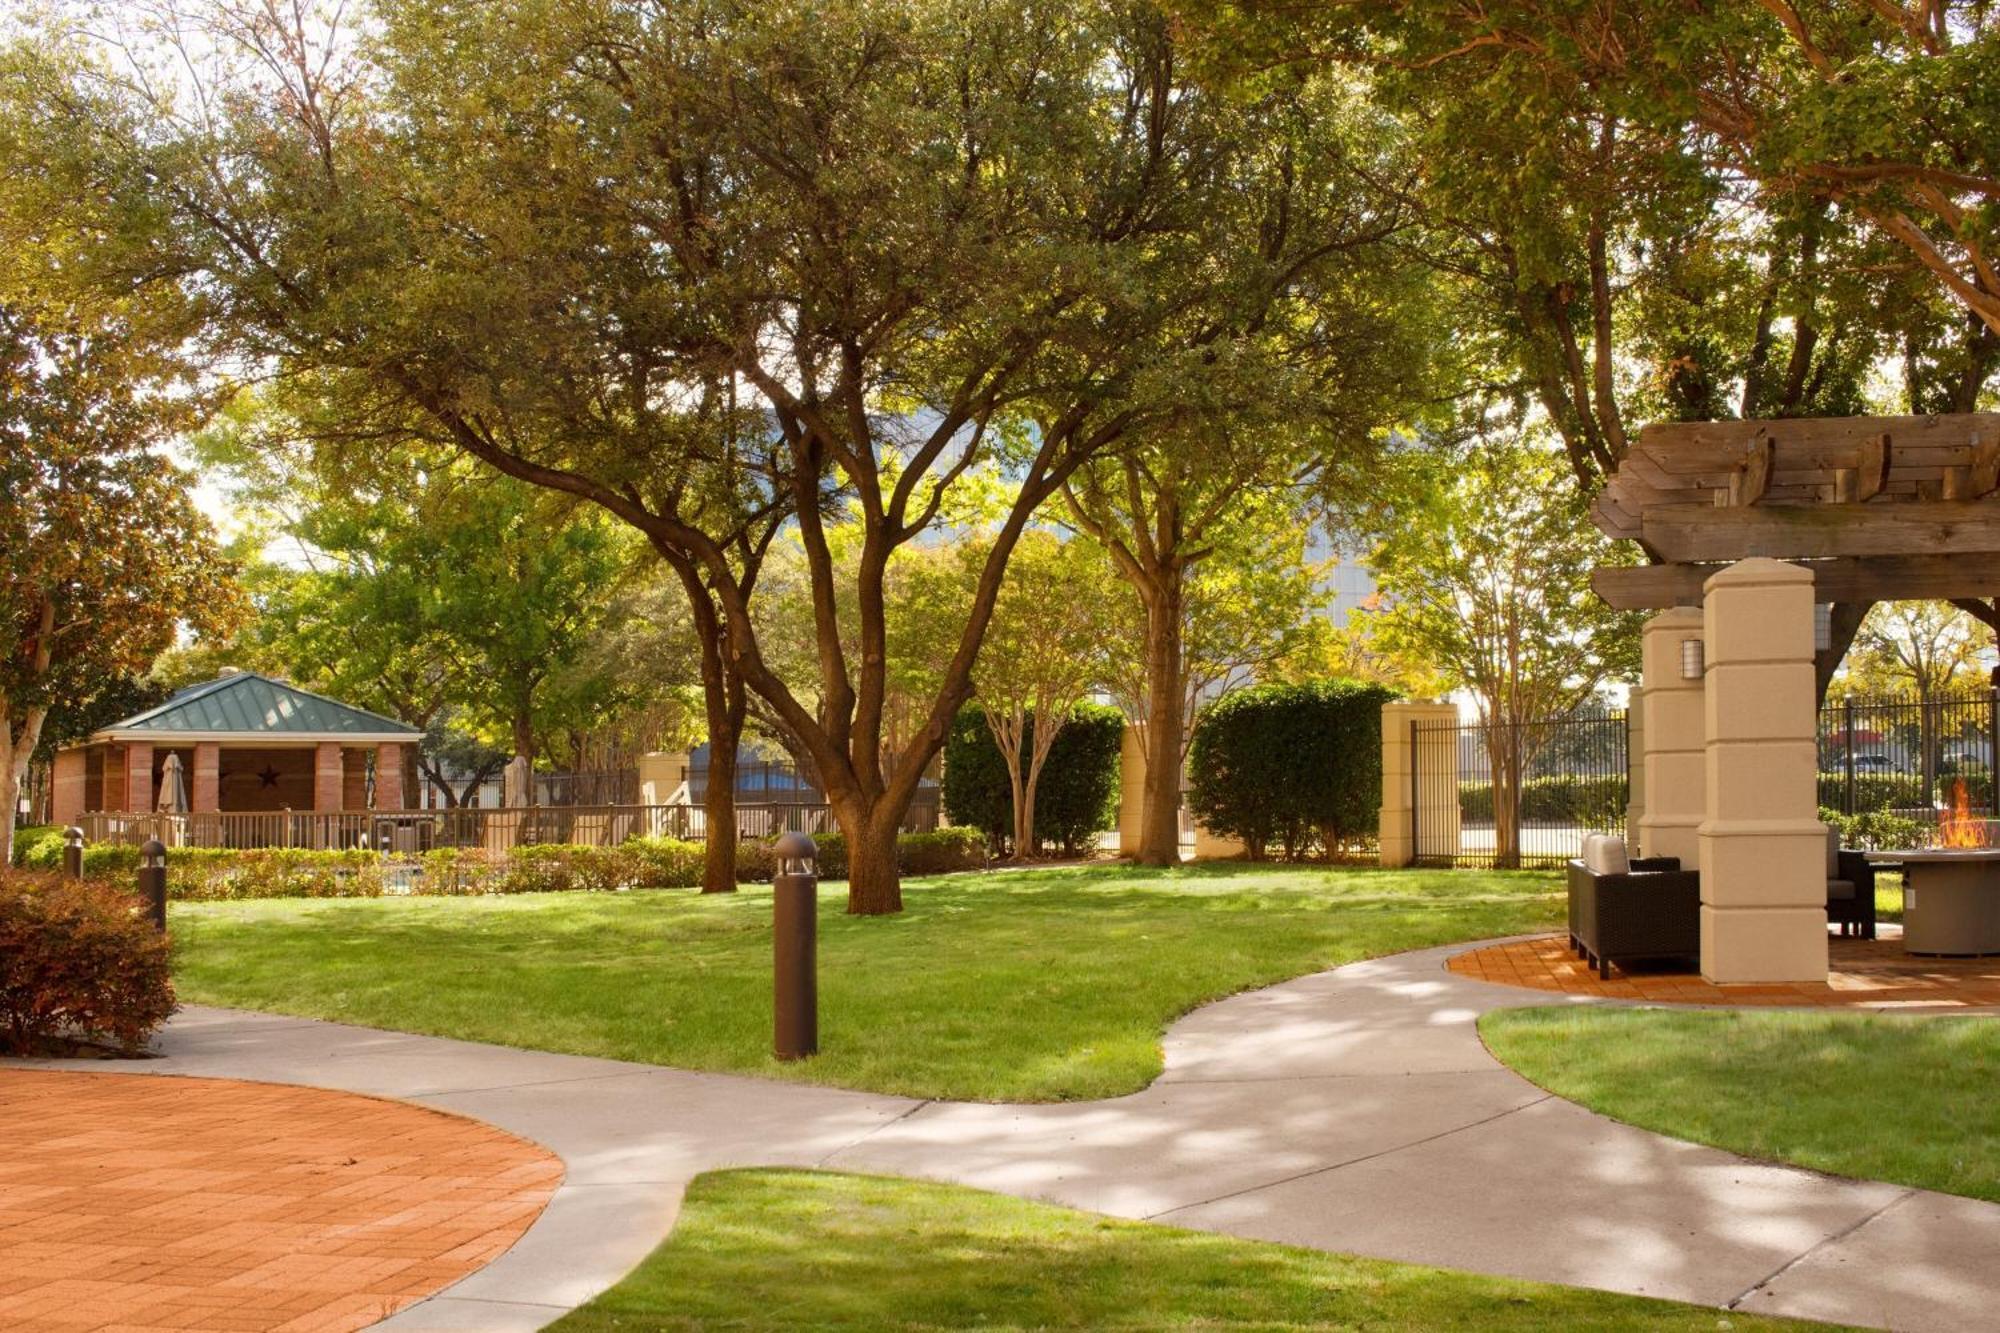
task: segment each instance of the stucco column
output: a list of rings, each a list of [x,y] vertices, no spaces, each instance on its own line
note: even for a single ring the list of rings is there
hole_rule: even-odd
[[[1627,707],[1628,801],[1625,826],[1629,853],[1634,857],[1646,855],[1642,826],[1646,809],[1644,763],[1645,754],[1644,735],[1643,687],[1635,687],[1631,692]]]
[[[1682,646],[1685,640],[1704,638],[1704,615],[1699,608],[1673,608],[1649,619],[1642,630],[1641,722],[1636,738],[1643,747],[1640,784],[1646,796],[1636,839],[1648,857],[1677,857],[1685,870],[1696,867],[1699,855],[1699,829],[1706,812],[1704,691],[1702,679],[1682,678]]]
[[[1121,743],[1118,827],[1121,854],[1135,855],[1142,841],[1146,762],[1145,748],[1139,728],[1126,722]]]
[[[313,811],[318,812],[338,812],[341,808],[343,777],[341,747],[338,742],[326,741],[315,745],[313,775]]]
[[[402,810],[405,806],[402,746],[398,743],[381,743],[376,748],[375,804],[377,810]]]
[[[1702,969],[1705,978],[1718,984],[1824,981],[1829,961],[1826,928],[1826,829],[1817,819],[1813,577],[1806,568],[1768,559],[1748,559],[1720,571],[1705,583],[1706,721],[1706,815],[1700,827]]]
[[[149,742],[132,742],[126,748],[126,794],[124,810],[137,813],[151,813],[154,804],[153,773],[154,746]]]
[[[60,751],[55,755],[53,766],[50,819],[57,827],[67,827],[77,823],[85,811],[87,780],[87,766],[86,751],[80,747]]]
[[[1378,827],[1379,860],[1384,867],[1409,866],[1418,855],[1455,855],[1460,849],[1460,817],[1457,742],[1458,711],[1455,704],[1399,701],[1385,704],[1382,710],[1382,801]],[[1416,742],[1422,753],[1413,749],[1413,722],[1424,727]]]
[[[194,748],[190,792],[190,810],[196,813],[213,813],[219,811],[219,742],[197,742]]]

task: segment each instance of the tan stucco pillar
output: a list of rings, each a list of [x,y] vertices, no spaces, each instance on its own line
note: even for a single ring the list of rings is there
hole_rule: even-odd
[[[1121,853],[1135,855],[1142,843],[1146,763],[1146,754],[1140,730],[1128,721],[1124,728],[1121,744],[1120,769],[1120,790],[1117,828]]]
[[[380,810],[397,811],[405,808],[403,749],[401,743],[380,743],[376,748],[375,809]]]
[[[1646,797],[1637,828],[1639,844],[1648,857],[1678,857],[1684,870],[1696,867],[1699,855],[1699,827],[1706,813],[1705,732],[1703,680],[1682,678],[1682,643],[1704,638],[1704,617],[1700,608],[1673,608],[1647,620],[1642,636],[1641,724],[1636,738],[1643,747],[1640,783]]]
[[[315,745],[313,761],[313,811],[318,812],[338,812],[341,808],[343,781],[342,748],[337,741],[325,741]]]
[[[1704,978],[1720,984],[1824,981],[1827,971],[1825,827],[1817,820],[1813,577],[1808,569],[1774,560],[1750,558],[1720,571],[1705,583],[1706,814],[1698,832],[1702,891],[1702,967]]]
[[[1195,860],[1200,861],[1239,858],[1246,854],[1246,847],[1240,840],[1212,833],[1196,821],[1193,854]]]
[[[218,742],[197,742],[194,749],[190,788],[190,810],[197,813],[219,812],[220,750]]]
[[[1629,854],[1635,857],[1650,854],[1645,851],[1642,826],[1645,812],[1643,687],[1635,687],[1631,692],[1627,706],[1628,800],[1625,825]]]
[[[1456,855],[1460,846],[1457,731],[1443,728],[1420,737],[1421,754],[1413,750],[1413,722],[1430,728],[1459,721],[1455,704],[1400,701],[1382,706],[1382,801],[1378,829],[1380,865],[1392,867],[1409,866],[1417,855]],[[1413,785],[1413,776],[1420,765],[1425,780]],[[1421,833],[1421,849],[1414,841]]]
[[[648,806],[659,806],[669,804],[669,799],[680,789],[689,766],[688,752],[649,752],[639,756],[638,767],[639,803]]]

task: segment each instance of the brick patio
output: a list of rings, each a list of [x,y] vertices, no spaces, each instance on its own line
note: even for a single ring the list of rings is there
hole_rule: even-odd
[[[1903,952],[1899,928],[1885,925],[1880,939],[1872,941],[1834,937],[1830,942],[1831,966],[1826,984],[1717,985],[1704,981],[1697,972],[1665,966],[1627,970],[1615,966],[1611,978],[1603,981],[1571,951],[1565,936],[1548,936],[1461,953],[1449,960],[1450,971],[1475,979],[1538,990],[1585,996],[1687,1004],[1961,1009],[2000,1007],[2000,957],[1957,959],[1913,957]]]
[[[403,1103],[313,1089],[225,1080],[0,1069],[0,1326],[16,1331],[138,1333],[167,1329],[320,1333],[361,1328],[478,1270],[512,1245],[541,1211],[563,1176],[559,1160],[538,1146],[480,1123]]]

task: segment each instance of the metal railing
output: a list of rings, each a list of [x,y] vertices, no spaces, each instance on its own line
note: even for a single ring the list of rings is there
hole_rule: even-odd
[[[1964,782],[1971,807],[1991,813],[1993,758],[2000,744],[2000,701],[1993,690],[1943,692],[1926,699],[1912,696],[1853,697],[1830,701],[1821,708],[1818,721],[1818,803],[1844,814],[1883,813],[1918,819],[1934,819],[1937,805],[1951,803],[1957,782]]]
[[[254,849],[289,848],[332,850],[367,848],[413,855],[438,848],[481,848],[491,850],[539,844],[616,845],[638,835],[705,842],[709,832],[705,809],[688,805],[603,805],[331,812],[87,813],[79,821],[88,842],[138,844],[155,837],[170,847]],[[763,840],[789,830],[823,835],[838,828],[824,803],[761,803],[736,806],[739,839]],[[936,804],[913,805],[904,822],[905,832],[933,831],[940,824]]]
[[[1593,832],[1623,834],[1629,797],[1627,717],[1623,711],[1495,725],[1459,721],[1413,722],[1411,790],[1415,864],[1433,866],[1525,868],[1558,866],[1580,853],[1584,836]]]

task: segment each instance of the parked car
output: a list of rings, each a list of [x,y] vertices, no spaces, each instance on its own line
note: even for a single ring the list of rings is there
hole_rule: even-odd
[[[1853,770],[1858,773],[1893,773],[1899,771],[1897,766],[1889,756],[1877,753],[1861,753],[1853,755]]]

